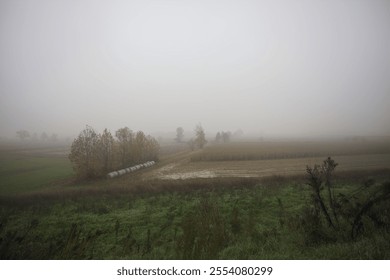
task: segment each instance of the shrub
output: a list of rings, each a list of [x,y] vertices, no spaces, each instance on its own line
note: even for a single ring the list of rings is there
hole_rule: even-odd
[[[385,182],[381,184],[377,184],[372,180],[365,181],[362,187],[347,194],[341,193],[335,194],[332,179],[334,169],[338,164],[328,156],[321,166],[307,167],[306,171],[308,176],[308,180],[307,184],[311,187],[312,193],[312,198],[309,207],[304,211],[300,217],[301,228],[303,231],[308,244],[315,244],[321,242],[326,242],[335,241],[340,239],[347,240],[356,240],[358,236],[364,234],[368,236],[379,229],[389,230],[390,226],[390,182]],[[323,194],[325,188],[328,195],[326,200]],[[325,219],[327,227],[322,223]]]

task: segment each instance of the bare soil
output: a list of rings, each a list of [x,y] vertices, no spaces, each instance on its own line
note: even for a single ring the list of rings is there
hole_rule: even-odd
[[[300,174],[304,173],[307,165],[312,166],[315,164],[321,164],[325,157],[265,160],[245,161],[222,161],[212,162],[208,161],[198,162],[191,162],[188,158],[181,155],[180,159],[174,161],[173,159],[168,163],[161,162],[159,167],[147,175],[150,177],[165,179],[178,179],[201,178],[230,177],[264,177],[278,175],[284,176]],[[390,168],[390,154],[368,154],[366,155],[351,155],[339,156],[332,158],[340,165],[336,168],[341,171],[348,171],[369,170]]]

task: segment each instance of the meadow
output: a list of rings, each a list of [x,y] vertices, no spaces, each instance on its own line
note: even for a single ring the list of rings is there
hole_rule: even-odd
[[[183,164],[185,168],[198,163],[191,160],[194,156],[205,153],[207,148],[202,151],[177,153],[164,156],[154,168],[110,180],[80,181],[75,180],[65,153],[53,150],[19,150],[2,152],[2,159],[0,206],[0,259],[386,259],[390,259],[389,202],[380,200],[359,218],[363,229],[353,239],[350,235],[358,207],[371,204],[369,198],[387,189],[390,181],[390,170],[380,165],[375,168],[343,169],[341,163],[336,169],[333,183],[334,191],[341,198],[338,231],[329,228],[313,202],[313,194],[304,168],[297,174],[285,176],[276,175],[251,177],[229,177],[170,179],[161,180],[157,175],[159,170],[173,164]],[[247,167],[245,160],[242,169]]]
[[[0,147],[0,195],[7,194],[11,194],[24,193],[32,191],[40,190],[58,185],[67,180],[73,177],[74,173],[71,165],[67,157],[68,147],[34,148],[21,148],[17,146],[11,147]]]

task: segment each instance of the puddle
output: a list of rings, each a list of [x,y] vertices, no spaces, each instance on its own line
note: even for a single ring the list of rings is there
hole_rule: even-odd
[[[156,171],[156,172],[161,174],[165,172],[167,172],[171,170],[179,164],[169,164],[165,166],[160,168],[157,170]]]
[[[213,172],[211,171],[197,171],[195,172],[189,172],[175,173],[163,175],[159,176],[160,179],[171,179],[175,180],[182,179],[201,178],[214,178],[218,176]]]

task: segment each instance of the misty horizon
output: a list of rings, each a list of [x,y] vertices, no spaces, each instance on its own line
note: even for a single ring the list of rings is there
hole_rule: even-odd
[[[112,132],[123,127],[153,135],[166,133],[174,135],[176,127],[183,127],[188,138],[197,124],[201,124],[208,135],[221,131],[235,131],[241,128],[245,135],[263,137],[326,137],[390,135],[390,31],[390,3],[386,1],[300,1],[294,3],[287,1],[80,1],[73,3],[66,1],[8,1],[0,2],[0,137],[14,138],[17,130],[27,130],[31,133],[56,133],[60,137],[74,137],[88,124],[100,133],[106,127]]]

